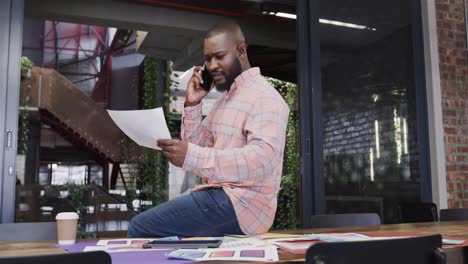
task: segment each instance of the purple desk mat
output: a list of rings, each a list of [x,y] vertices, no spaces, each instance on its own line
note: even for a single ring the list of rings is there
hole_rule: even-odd
[[[112,264],[128,264],[132,263],[145,264],[152,264],[156,263],[169,264],[184,264],[193,263],[193,261],[173,259],[168,259],[166,254],[173,250],[149,250],[147,251],[121,252],[113,252],[109,253],[112,259]],[[81,242],[71,245],[55,245],[56,247],[61,248],[71,253],[82,252],[86,246],[95,246],[97,242]]]

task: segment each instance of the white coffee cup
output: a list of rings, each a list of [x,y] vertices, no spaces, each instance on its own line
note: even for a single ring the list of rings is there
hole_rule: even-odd
[[[74,212],[63,212],[56,215],[57,226],[58,244],[64,245],[68,245],[73,244],[76,242],[76,238],[78,218],[79,218],[78,214]]]

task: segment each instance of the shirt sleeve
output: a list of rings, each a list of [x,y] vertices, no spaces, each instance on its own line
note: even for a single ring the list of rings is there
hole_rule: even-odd
[[[247,119],[244,128],[244,133],[247,139],[247,143],[244,147],[229,149],[216,149],[209,147],[203,147],[193,144],[189,144],[187,154],[182,168],[193,172],[200,176],[211,179],[216,182],[232,182],[255,181],[256,177],[263,177],[274,170],[278,164],[282,164],[282,160],[285,142],[286,131],[289,112],[288,108],[284,100],[279,101],[277,98],[262,98],[257,101],[251,114]]]
[[[181,136],[182,140],[187,141],[196,145],[204,147],[211,146],[213,145],[210,135],[209,131],[203,127],[202,122],[202,103],[191,107],[184,107],[184,113],[182,118],[181,127]]]

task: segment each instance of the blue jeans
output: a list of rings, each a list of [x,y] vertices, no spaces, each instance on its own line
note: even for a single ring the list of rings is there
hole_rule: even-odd
[[[211,188],[205,190],[194,192],[171,200],[143,212],[134,217],[131,221],[128,228],[128,237],[155,237],[178,236],[188,237],[195,236],[223,236],[227,234],[244,234],[241,230],[232,204],[229,197],[222,188]]]

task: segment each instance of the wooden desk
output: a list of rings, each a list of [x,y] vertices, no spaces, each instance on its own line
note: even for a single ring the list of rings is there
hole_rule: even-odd
[[[468,221],[456,221],[454,222],[435,222],[425,223],[405,224],[383,225],[372,227],[323,228],[321,229],[303,229],[274,231],[277,233],[300,234],[320,233],[341,232],[356,232],[370,235],[385,236],[393,235],[395,236],[402,235],[421,234],[425,235],[436,234],[441,234],[447,237],[451,237],[463,239],[468,241]],[[25,256],[30,255],[53,254],[65,253],[67,251],[54,247],[55,241],[43,241],[41,242],[0,242],[0,257],[9,256]],[[448,263],[451,264],[467,263],[468,259],[468,244],[466,241],[464,247],[443,247],[448,256]],[[280,262],[286,263],[289,262],[304,262],[304,256],[291,254],[280,250]],[[227,262],[219,262],[224,264]]]

